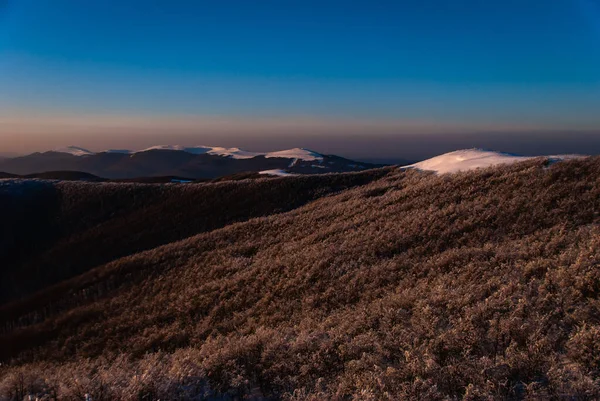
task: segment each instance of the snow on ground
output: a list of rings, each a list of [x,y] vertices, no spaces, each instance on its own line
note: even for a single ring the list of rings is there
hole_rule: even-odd
[[[258,173],[262,175],[281,176],[294,176],[295,174],[287,172],[287,171],[279,169],[274,169],[270,170],[261,171]]]
[[[401,168],[413,168],[428,171],[433,171],[440,174],[452,173],[488,167],[501,164],[509,164],[541,157],[547,158],[552,162],[577,158],[586,157],[581,155],[561,155],[539,156],[534,157],[513,155],[512,154],[476,149],[470,149],[466,150],[460,150],[448,153],[410,165]]]
[[[245,151],[238,148],[229,148],[215,147],[206,153],[228,157],[231,157],[235,159],[247,159],[255,157],[261,155],[261,153],[251,152]]]
[[[69,146],[67,147],[54,149],[53,151],[55,152],[62,153],[67,153],[76,156],[81,156],[92,155],[95,153],[80,147],[73,146]]]
[[[322,161],[324,156],[319,153],[302,148],[295,148],[293,149],[266,153],[265,156],[267,158],[284,158],[297,159],[307,161]]]
[[[134,152],[135,153],[140,153],[155,150],[165,150],[178,151],[182,151],[193,154],[204,154],[209,152],[213,148],[204,146],[190,147],[186,147],[179,145],[156,145],[158,146],[153,146],[145,149]]]
[[[197,155],[202,154],[206,154],[217,155],[227,157],[231,157],[235,159],[245,159],[252,158],[261,154],[259,153],[243,151],[238,148],[211,147],[209,146],[199,146],[187,147],[179,145],[159,145],[130,153],[139,153],[154,150],[166,150],[181,151]]]

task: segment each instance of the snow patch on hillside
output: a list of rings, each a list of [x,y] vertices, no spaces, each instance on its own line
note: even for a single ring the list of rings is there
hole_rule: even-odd
[[[230,148],[214,147],[210,151],[206,152],[213,155],[217,155],[226,157],[230,157],[236,159],[249,159],[261,155],[261,153],[251,152],[242,150],[238,148]]]
[[[293,149],[266,153],[265,156],[267,158],[284,158],[297,159],[305,161],[323,161],[323,155],[313,151],[307,149],[301,148],[295,148]]]
[[[92,155],[95,153],[81,147],[71,146],[67,146],[69,147],[58,148],[53,150],[54,152],[61,153],[65,153],[70,154],[74,156],[83,156]]]
[[[193,154],[204,154],[213,148],[201,146],[195,147],[186,147],[179,145],[157,145],[145,149],[134,152],[135,153],[139,153],[156,150],[182,151]]]
[[[505,153],[490,151],[479,149],[470,149],[466,150],[460,150],[448,153],[410,165],[401,168],[413,168],[426,171],[433,171],[439,174],[453,173],[461,171],[465,171],[493,166],[503,164],[510,164],[522,161],[530,160],[535,158],[544,157],[548,159],[552,162],[585,157],[581,155],[569,155],[531,156],[521,156]]]
[[[294,176],[295,174],[290,173],[284,170],[278,169],[274,169],[270,170],[261,171],[258,173],[262,175],[281,176]]]

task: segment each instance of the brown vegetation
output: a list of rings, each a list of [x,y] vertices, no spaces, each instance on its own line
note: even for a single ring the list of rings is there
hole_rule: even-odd
[[[385,174],[383,169],[360,173],[299,177],[292,182],[280,178],[226,182],[215,184],[158,185],[29,181],[22,181],[6,188],[0,187],[0,219],[2,226],[0,233],[0,259],[4,262],[0,269],[0,303],[29,294],[46,286],[74,276],[115,259],[254,217],[287,211],[325,195],[369,182]]]
[[[287,212],[228,225],[110,262],[46,290],[49,301],[6,316],[1,342],[5,364],[0,372],[0,394],[13,398],[36,393],[72,400],[89,393],[93,399],[189,399],[221,394],[295,400],[346,399],[480,400],[495,399],[597,399],[600,395],[600,158],[546,165],[543,159],[462,174],[440,176],[414,171],[382,170],[378,180],[319,199]],[[315,176],[278,180],[291,188]],[[138,228],[155,232],[150,221]]]

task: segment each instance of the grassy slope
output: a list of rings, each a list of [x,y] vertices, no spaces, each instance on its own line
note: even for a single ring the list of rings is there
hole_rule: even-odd
[[[118,258],[251,218],[290,210],[319,197],[371,181],[387,173],[382,169],[368,172],[295,178],[291,181],[282,179],[264,179],[210,184],[160,185],[25,181],[15,186],[20,190],[0,190],[0,220],[4,223],[0,235],[0,258],[5,262],[0,269],[0,303],[29,294],[46,286],[77,275],[92,268]]]
[[[109,263],[67,283],[53,303],[21,320],[22,328],[5,330],[2,340],[22,361],[39,360],[25,369],[27,373],[44,371],[65,394],[72,390],[71,377],[78,377],[97,393],[99,374],[114,398],[175,391],[192,382],[218,390],[289,398],[426,399],[576,395],[594,397],[600,386],[600,270],[600,159],[564,162],[548,167],[539,161],[451,176],[435,176],[414,171],[396,172],[370,184],[315,201],[290,212],[231,225]],[[6,368],[4,384],[7,388],[17,368]],[[133,370],[147,372],[146,381],[131,378]],[[68,364],[85,356],[93,359],[74,365]]]

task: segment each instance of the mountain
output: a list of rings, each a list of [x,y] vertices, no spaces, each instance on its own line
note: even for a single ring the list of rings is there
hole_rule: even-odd
[[[600,157],[588,157],[550,163],[548,158],[535,158],[452,174],[435,174],[412,168],[389,167],[357,173],[314,175],[182,185],[94,183],[12,180],[0,185],[2,252],[2,294],[10,294],[0,305],[0,395],[6,399],[169,399],[273,399],[296,400],[349,399],[455,400],[524,399],[598,399],[600,395]]]
[[[50,171],[79,171],[110,179],[128,179],[140,177],[173,176],[186,177],[194,179],[211,179],[223,176],[248,172],[257,172],[275,170],[281,170],[293,174],[318,174],[325,173],[359,171],[380,166],[372,164],[353,161],[333,155],[324,155],[305,149],[298,148],[275,152],[260,153],[243,151],[237,148],[165,146],[155,146],[140,151],[112,150],[96,153],[77,147],[71,147],[9,159],[0,160],[0,170],[8,173],[24,175]]]
[[[437,156],[420,162],[405,166],[402,168],[413,168],[426,171],[433,171],[439,174],[453,173],[461,171],[467,171],[479,168],[484,168],[504,164],[510,164],[538,158],[546,159],[548,163],[577,158],[587,157],[580,155],[562,155],[540,156],[522,156],[480,149],[467,149],[452,152]]]

